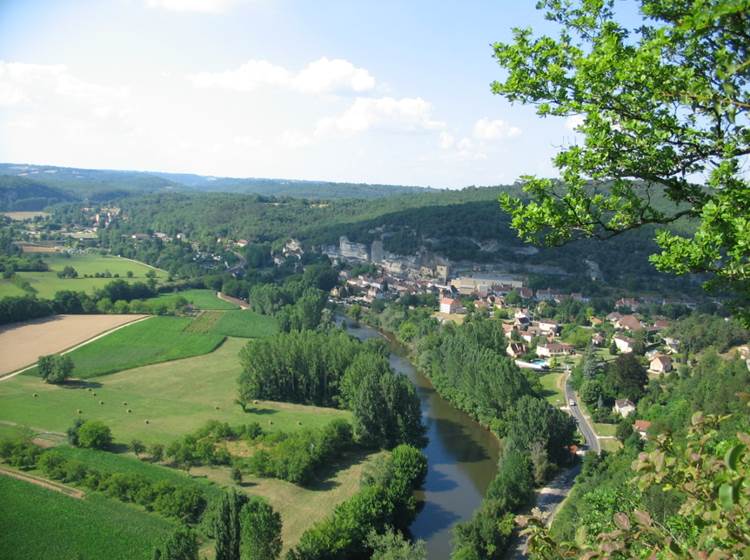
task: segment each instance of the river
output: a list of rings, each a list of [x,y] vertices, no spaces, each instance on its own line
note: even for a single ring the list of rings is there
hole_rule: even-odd
[[[450,557],[452,528],[455,523],[468,519],[479,506],[488,486],[496,474],[499,449],[497,439],[466,414],[458,410],[438,395],[427,378],[416,371],[399,345],[391,342],[390,364],[394,370],[405,375],[414,383],[420,400],[423,420],[426,426],[429,442],[424,452],[428,460],[428,472],[423,490],[417,494],[424,505],[410,528],[413,538],[426,541],[429,560],[444,560]],[[347,321],[347,332],[362,340],[383,336],[377,330],[364,326],[353,326]]]

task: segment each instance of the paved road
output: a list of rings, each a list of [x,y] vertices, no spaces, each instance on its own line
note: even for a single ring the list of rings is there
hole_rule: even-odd
[[[566,403],[575,402],[575,406],[569,406],[569,410],[577,422],[579,431],[582,433],[585,439],[587,449],[591,450],[598,454],[601,454],[601,447],[592,426],[584,416],[580,409],[576,395],[570,383],[570,375],[567,373],[565,380],[565,397]]]
[[[546,486],[536,492],[536,507],[544,514],[547,524],[551,523],[559,506],[573,487],[575,479],[580,472],[582,466],[578,464],[573,467],[561,473]],[[586,444],[584,449],[599,454],[601,450],[600,445],[592,426],[584,416],[579,407],[577,396],[570,385],[570,375],[566,374],[564,388],[566,404],[569,405],[572,399],[575,405],[567,407],[578,424],[578,428],[584,436]],[[506,556],[506,560],[521,560],[527,558],[525,539],[516,536]]]

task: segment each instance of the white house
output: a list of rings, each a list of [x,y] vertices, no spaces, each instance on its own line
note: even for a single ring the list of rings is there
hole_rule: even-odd
[[[539,320],[538,325],[539,329],[546,335],[556,335],[559,331],[560,327],[557,323],[551,320],[546,320],[542,319],[544,320]]]
[[[673,367],[671,358],[669,356],[658,354],[651,359],[649,367],[649,371],[656,373],[666,373],[672,371]]]
[[[548,357],[557,356],[574,353],[574,348],[572,345],[564,343],[548,343],[537,345],[536,352],[539,357]]]
[[[527,353],[528,350],[525,344],[514,342],[510,342],[506,348],[506,352],[509,356],[513,358],[517,358]]]
[[[459,301],[451,298],[443,297],[440,301],[440,313],[453,314],[459,313],[461,306]]]
[[[636,408],[634,403],[628,399],[618,399],[615,401],[614,412],[624,418],[635,412]]]
[[[635,341],[628,337],[620,335],[616,335],[612,338],[619,352],[624,353],[629,353],[633,352],[633,348]]]

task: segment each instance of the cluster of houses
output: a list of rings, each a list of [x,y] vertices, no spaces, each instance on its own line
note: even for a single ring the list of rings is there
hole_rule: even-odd
[[[385,251],[382,239],[375,239],[370,245],[351,241],[345,236],[340,236],[338,245],[323,246],[319,249],[335,263],[343,261],[357,263],[370,263],[379,267],[385,275],[404,280],[415,280],[432,281],[444,284],[448,281],[450,270],[449,261],[424,249],[419,250],[415,255],[399,255]]]

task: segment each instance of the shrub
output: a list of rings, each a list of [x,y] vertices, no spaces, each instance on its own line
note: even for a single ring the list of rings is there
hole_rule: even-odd
[[[106,449],[112,444],[112,436],[110,428],[100,421],[89,420],[84,422],[78,430],[78,445],[81,447],[99,449]]]

